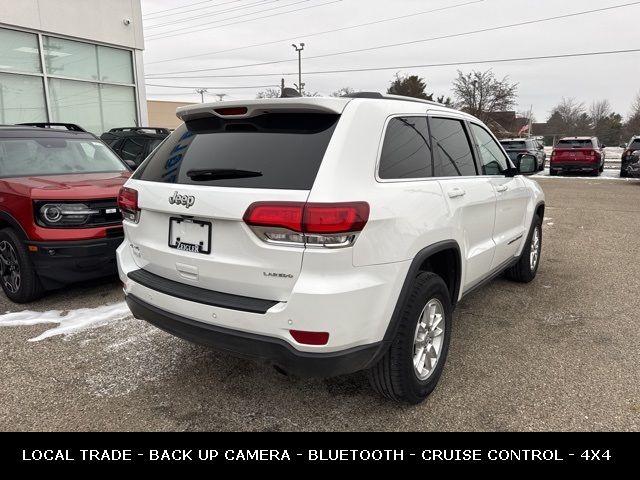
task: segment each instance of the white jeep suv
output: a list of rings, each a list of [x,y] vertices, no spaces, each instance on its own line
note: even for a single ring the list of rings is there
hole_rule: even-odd
[[[126,238],[116,253],[127,302],[134,315],[184,339],[269,362],[279,370],[296,375],[331,376],[367,369],[373,387],[389,398],[408,403],[419,403],[434,389],[444,365],[451,335],[453,308],[463,296],[503,271],[520,283],[532,281],[539,266],[544,197],[537,183],[520,175],[535,171],[535,158],[522,157],[519,173],[491,132],[476,118],[432,102],[372,93],[362,93],[340,98],[292,98],[223,102],[178,108],[177,116],[184,121],[141,165],[119,194],[119,205],[123,213]]]

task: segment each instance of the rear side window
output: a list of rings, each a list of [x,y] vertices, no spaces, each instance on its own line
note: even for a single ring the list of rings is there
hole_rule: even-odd
[[[472,176],[477,175],[476,168],[468,136],[462,122],[458,120],[443,118],[431,118],[430,122],[434,153],[434,176],[440,177],[459,176]]]
[[[339,117],[333,114],[268,114],[246,119],[225,119],[210,117],[188,121],[173,132],[135,173],[134,178],[157,182],[233,187],[304,190],[311,189]]]
[[[563,139],[558,142],[556,146],[558,148],[593,148],[594,146],[591,139]]]
[[[640,138],[637,138],[632,141],[629,147],[629,149],[634,150],[640,150]]]
[[[396,179],[423,178],[432,176],[431,161],[431,146],[426,117],[399,117],[391,119],[388,124],[382,149],[378,176],[382,179]]]

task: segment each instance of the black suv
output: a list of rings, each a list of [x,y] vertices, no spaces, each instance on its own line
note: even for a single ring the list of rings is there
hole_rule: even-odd
[[[537,169],[540,171],[544,169],[546,155],[544,151],[544,147],[537,139],[521,138],[516,138],[512,139],[504,139],[499,141],[509,156],[516,167],[518,167],[522,155],[526,154],[530,154],[536,157],[538,165]]]
[[[633,156],[634,152],[640,151],[640,135],[636,135],[638,136],[633,136],[627,145],[621,145],[621,148],[625,148],[621,158],[621,164],[620,177],[624,178],[629,176],[629,168],[630,164],[637,162],[638,158]]]
[[[130,161],[134,163],[136,168],[171,132],[165,128],[141,127],[124,127],[122,128],[113,128],[107,132],[103,133],[100,138],[112,148],[116,154],[126,161]]]

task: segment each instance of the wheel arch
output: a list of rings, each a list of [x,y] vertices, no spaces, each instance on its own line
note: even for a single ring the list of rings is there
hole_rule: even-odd
[[[4,211],[0,211],[0,229],[11,227],[22,240],[28,240],[28,236],[20,224],[13,216],[8,213]]]
[[[460,290],[462,274],[462,262],[460,245],[454,240],[446,240],[431,245],[419,251],[414,258],[409,268],[384,337],[384,343],[391,342],[396,335],[403,304],[410,293],[412,282],[419,273],[425,271],[430,271],[442,277],[449,289],[452,307],[456,306]]]

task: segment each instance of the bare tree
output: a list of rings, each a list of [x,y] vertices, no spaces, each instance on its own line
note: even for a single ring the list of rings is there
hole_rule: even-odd
[[[356,90],[348,86],[339,89],[335,91],[330,94],[331,97],[340,97],[351,94],[356,93]]]
[[[490,120],[493,113],[510,109],[516,104],[518,84],[510,82],[508,77],[498,80],[491,69],[484,72],[475,71],[465,74],[458,70],[458,77],[454,80],[452,88],[458,107],[486,122]]]
[[[632,104],[631,110],[627,119],[624,125],[623,132],[623,136],[625,141],[635,135],[640,135],[640,91],[636,96]]]
[[[604,99],[604,100],[597,101],[593,101],[589,109],[589,113],[592,123],[592,127],[597,136],[599,129],[602,125],[605,120],[610,117],[613,112],[610,104],[608,100]]]
[[[257,94],[256,98],[258,99],[279,98],[281,95],[281,90],[278,88],[267,88],[266,90],[260,91]]]
[[[579,102],[574,98],[563,98],[561,102],[553,108],[547,123],[556,134],[573,135],[585,135],[591,132],[591,119],[587,113],[586,108],[583,102]]]

